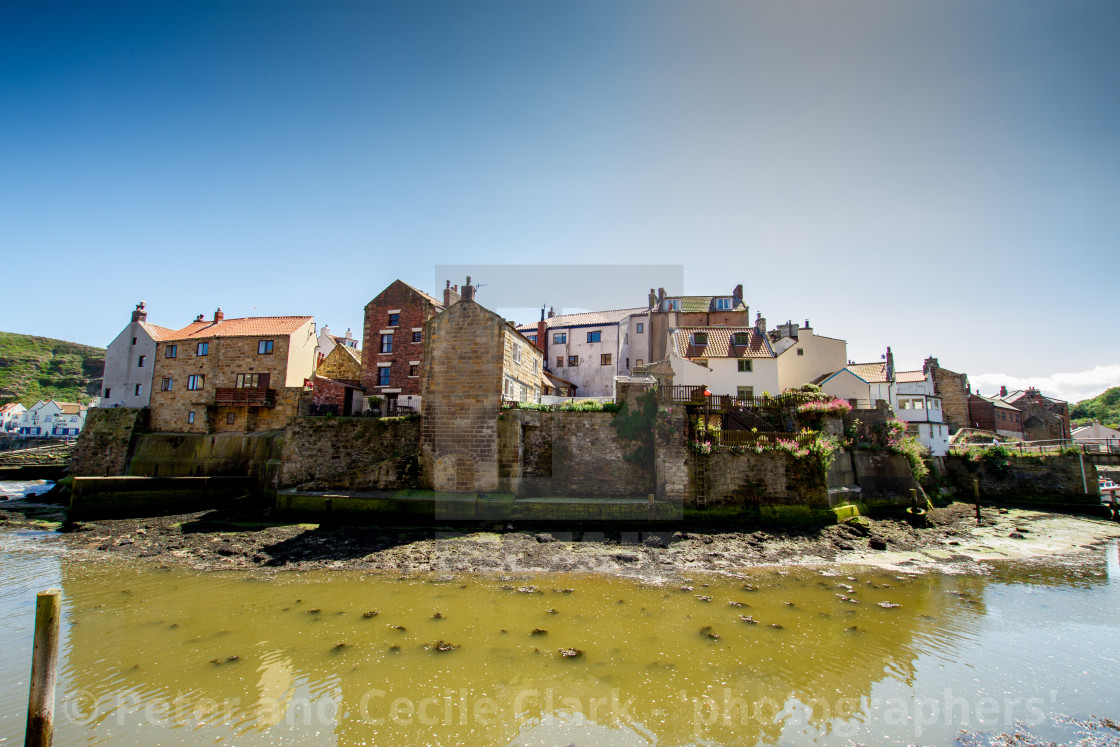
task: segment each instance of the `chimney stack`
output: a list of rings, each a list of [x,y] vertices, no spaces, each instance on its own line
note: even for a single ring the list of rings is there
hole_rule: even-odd
[[[475,287],[471,285],[471,276],[466,276],[466,283],[462,286],[460,300],[466,302],[473,302],[474,300]]]
[[[195,318],[195,322],[200,322],[204,321],[204,314],[200,314]]]
[[[224,314],[219,306],[214,313],[214,322],[217,323],[221,322],[224,318]]]
[[[554,308],[550,305],[547,316],[548,318],[552,318],[555,316],[554,312]]]
[[[448,279],[443,293],[443,302],[444,308],[447,308],[460,300],[460,296],[457,285],[452,285]]]
[[[755,327],[757,331],[761,334],[766,334],[766,319],[762,317],[760,312],[757,312],[756,317]]]
[[[743,285],[738,283],[735,287],[732,293],[732,304],[733,308],[737,307],[739,303],[743,302]]]
[[[536,346],[546,355],[545,362],[547,365],[547,351],[546,347],[548,330],[546,321],[544,319],[544,312],[542,308],[542,319],[537,324]]]
[[[146,305],[144,301],[140,301],[136,306],[135,310],[132,313],[132,322],[145,322],[147,318]]]
[[[1008,392],[1008,391],[1005,385],[1001,385],[1000,387],[1000,391],[999,396],[1002,398],[1007,396]]]
[[[893,353],[888,345],[886,355],[886,375],[889,382],[893,382],[895,379],[895,371]]]

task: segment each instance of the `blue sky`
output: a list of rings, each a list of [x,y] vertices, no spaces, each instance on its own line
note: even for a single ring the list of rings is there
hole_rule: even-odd
[[[817,2],[566,0],[560,2],[210,2],[184,2],[0,4],[0,244],[9,301],[0,313],[0,328],[106,345],[143,297],[155,322],[175,327],[220,305],[229,314],[311,314],[334,329],[360,328],[361,307],[397,276],[429,290],[436,264],[683,264],[685,293],[723,293],[741,281],[749,304],[772,321],[810,318],[818,333],[848,339],[850,358],[874,361],[889,344],[905,367],[934,354],[946,366],[981,376],[1035,377],[1075,376],[1098,369],[1091,385],[1120,383],[1120,333],[1116,318],[1120,225],[1120,4],[1111,1],[959,2],[952,0]],[[639,306],[648,290],[614,269],[602,307]],[[542,302],[565,306],[564,288],[545,285]]]

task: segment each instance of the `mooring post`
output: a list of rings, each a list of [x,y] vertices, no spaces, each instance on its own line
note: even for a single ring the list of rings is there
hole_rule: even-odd
[[[655,513],[655,495],[651,493],[652,494],[648,494],[648,519],[651,524],[654,519]]]
[[[917,489],[911,488],[910,491],[912,509],[916,512],[918,508]]]
[[[28,712],[24,747],[49,747],[52,742],[54,698],[57,666],[57,653],[60,613],[60,589],[48,589],[37,595],[33,656],[30,684]]]
[[[974,478],[974,486],[975,508],[977,525],[980,525],[981,521],[981,512],[980,499],[979,482],[977,478]]]

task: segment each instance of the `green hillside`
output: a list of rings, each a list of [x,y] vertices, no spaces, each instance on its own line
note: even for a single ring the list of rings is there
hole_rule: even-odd
[[[1096,397],[1078,402],[1072,409],[1070,413],[1071,420],[1088,422],[1090,420],[1095,420],[1109,427],[1120,428],[1120,387],[1112,387]]]
[[[0,332],[0,404],[17,401],[29,406],[38,400],[52,398],[61,401],[88,403],[100,390],[105,354],[104,349],[48,338],[4,332]]]

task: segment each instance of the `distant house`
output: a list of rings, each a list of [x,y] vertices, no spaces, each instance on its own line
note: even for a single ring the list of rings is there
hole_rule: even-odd
[[[631,308],[560,315],[549,314],[534,325],[521,325],[516,329],[540,349],[544,357],[546,370],[575,385],[582,397],[612,397],[615,375],[627,373],[636,361],[632,358],[631,341],[631,327],[644,329],[640,322],[632,326],[632,317],[644,313],[646,308]]]
[[[317,367],[313,381],[312,404],[314,408],[313,414],[324,414],[331,413],[341,415],[360,414],[364,408],[364,399],[361,388],[361,360],[359,352],[350,346],[338,344]]]
[[[211,321],[199,316],[194,322],[165,336],[156,346],[150,425],[155,431],[205,433],[224,432],[258,432],[283,428],[291,416],[296,415],[300,400],[315,371],[316,341],[313,316],[226,318],[219,308]]]
[[[367,397],[378,397],[386,400],[386,410],[395,410],[398,404],[418,409],[420,405],[424,330],[426,322],[459,299],[458,287],[448,281],[442,301],[398,279],[394,281],[365,306],[361,385]]]
[[[70,438],[78,436],[84,426],[87,408],[79,403],[60,402],[53,400],[39,401],[21,413],[18,428],[19,435],[27,437],[52,438]]]
[[[655,293],[650,289],[647,307],[634,317],[634,342],[631,346],[630,354],[634,359],[643,361],[639,365],[666,360],[674,351],[673,331],[678,329],[697,327],[750,327],[749,308],[744,302],[743,287],[740,283],[728,295],[688,295],[670,296],[661,288]]]
[[[1094,420],[1090,424],[1073,429],[1072,438],[1079,443],[1092,444],[1104,444],[1114,448],[1120,448],[1120,430],[1105,426]]]
[[[20,418],[27,408],[20,403],[11,403],[0,406],[0,433],[11,433],[17,431],[19,427]]]
[[[850,363],[837,371],[819,376],[812,382],[820,386],[824,393],[848,401],[855,409],[875,409],[879,401],[886,402],[891,408],[896,408],[896,383],[893,354],[888,347],[884,362],[860,363]]]
[[[1002,436],[1015,439],[1023,439],[1022,413],[1014,406],[997,397],[986,397],[976,393],[971,393],[969,399],[969,410],[972,427],[984,430],[993,431]]]
[[[353,336],[351,331],[348,327],[344,336],[332,335],[329,325],[323,325],[317,337],[317,365],[322,363],[336,346],[344,346],[356,351],[360,350],[358,342]]]
[[[896,396],[895,416],[908,424],[908,432],[930,451],[931,456],[944,456],[948,454],[949,446],[949,435],[948,426],[944,423],[942,406],[940,397],[935,394],[935,385],[931,372],[927,369],[923,370],[895,372]]]
[[[157,343],[171,334],[173,330],[147,322],[146,304],[141,300],[132,312],[131,320],[107,347],[101,395],[99,407],[147,407],[150,401]]]
[[[778,388],[774,391],[779,392],[800,387],[844,366],[847,359],[846,340],[816,335],[807,318],[803,327],[790,321],[777,327],[768,333],[776,358],[778,377]],[[760,315],[756,322],[756,328],[765,330],[766,321]]]
[[[1016,407],[1022,414],[1024,438],[1032,441],[1071,438],[1068,402],[1043,395],[1037,388],[1032,387],[1022,390],[1007,391],[1006,387],[1001,387],[1000,399]]]

